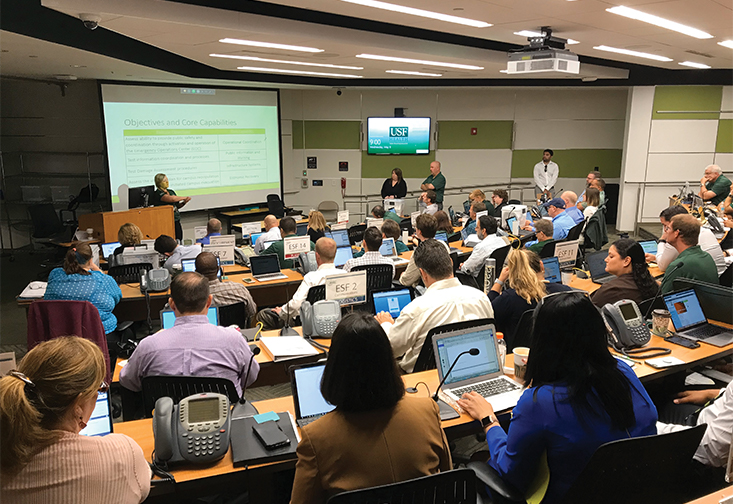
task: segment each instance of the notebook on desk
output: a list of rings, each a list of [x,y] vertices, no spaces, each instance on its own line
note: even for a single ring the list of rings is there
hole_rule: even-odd
[[[109,391],[105,392],[98,392],[97,400],[94,409],[86,427],[80,431],[79,435],[90,436],[104,436],[113,432],[113,426]]]
[[[679,335],[692,340],[699,341],[715,346],[720,347],[733,343],[733,332],[729,329],[709,323],[694,289],[689,289],[683,291],[671,293],[664,295],[664,301],[676,331]]]
[[[291,388],[296,414],[296,422],[301,428],[310,423],[311,423],[336,408],[323,398],[320,387],[325,365],[324,361],[293,366],[289,367],[289,371],[291,382]]]
[[[236,418],[232,419],[230,428],[231,434],[230,438],[233,466],[238,467],[264,463],[268,463],[297,458],[296,449],[299,441],[290,413],[276,413],[278,418],[276,422],[280,429],[290,441],[288,445],[269,450],[265,448],[254,433],[253,427],[259,423],[258,419],[264,415],[259,415]]]

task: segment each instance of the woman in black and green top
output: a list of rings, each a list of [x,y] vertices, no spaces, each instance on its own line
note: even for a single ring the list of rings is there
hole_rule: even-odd
[[[155,195],[156,205],[172,205],[174,209],[175,238],[182,241],[183,235],[180,219],[180,214],[178,209],[182,207],[191,200],[191,197],[183,197],[177,196],[175,192],[169,188],[169,182],[167,177],[164,173],[160,173],[155,176],[155,184],[156,188]]]

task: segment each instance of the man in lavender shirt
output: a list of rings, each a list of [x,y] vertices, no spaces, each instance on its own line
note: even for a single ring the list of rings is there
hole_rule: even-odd
[[[211,325],[208,320],[207,313],[212,301],[208,280],[198,272],[184,272],[176,276],[171,285],[170,305],[177,317],[172,328],[161,331],[142,340],[120,373],[120,384],[131,391],[141,391],[141,379],[146,376],[173,375],[226,378],[233,382],[239,394],[258,377],[259,365],[254,359],[246,340],[236,329]]]

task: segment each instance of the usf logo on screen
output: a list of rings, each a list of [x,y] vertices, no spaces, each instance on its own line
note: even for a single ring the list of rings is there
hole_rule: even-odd
[[[409,136],[409,128],[406,126],[389,126],[389,137],[405,138]]]

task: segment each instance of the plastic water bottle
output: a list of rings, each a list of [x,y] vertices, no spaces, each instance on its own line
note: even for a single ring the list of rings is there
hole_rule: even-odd
[[[483,290],[485,294],[488,294],[491,289],[496,278],[496,263],[495,259],[491,258],[487,258],[485,261],[485,270]]]
[[[505,365],[507,350],[506,344],[503,338],[503,334],[499,332],[497,335],[497,341],[501,366],[504,367]]]

